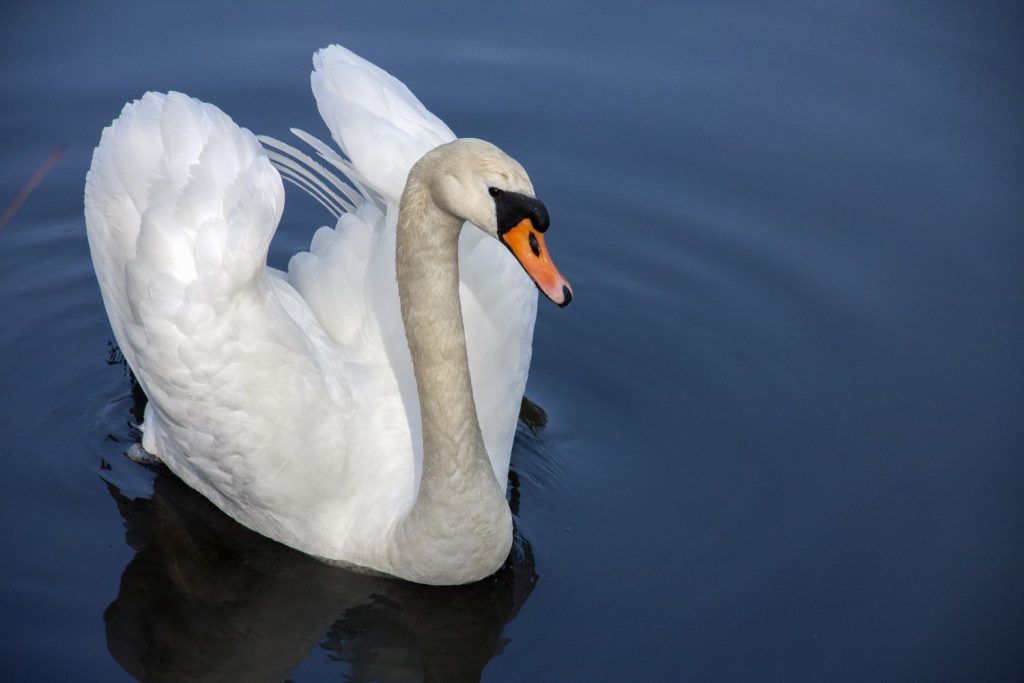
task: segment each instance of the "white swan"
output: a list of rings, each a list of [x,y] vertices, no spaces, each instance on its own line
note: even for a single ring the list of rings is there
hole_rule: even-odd
[[[524,269],[551,300],[566,306],[572,292],[549,258],[542,236],[549,219],[521,165],[487,142],[456,138],[399,81],[345,49],[334,45],[315,54],[312,86],[321,114],[350,163],[319,141],[295,131],[352,180],[350,187],[303,154],[271,139],[270,158],[253,136],[216,108],[180,94],[148,94],[132,104],[104,131],[86,180],[85,213],[91,254],[114,335],[149,399],[142,446],[233,518],[262,534],[324,560],[430,584],[458,584],[483,578],[500,567],[510,548],[513,522],[504,496],[510,451],[531,353],[537,294]],[[267,249],[283,209],[284,189],[271,157],[285,175],[305,186],[339,217],[336,227],[317,230],[309,251],[294,256],[286,273],[266,267]]]

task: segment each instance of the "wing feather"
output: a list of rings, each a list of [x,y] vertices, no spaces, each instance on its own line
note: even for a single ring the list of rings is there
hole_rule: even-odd
[[[314,69],[311,75],[311,84],[318,108],[335,141],[352,161],[362,180],[389,201],[397,204],[403,190],[408,173],[414,163],[429,150],[455,138],[454,133],[413,95],[405,85],[382,69],[340,46],[332,45],[317,52],[313,58]]]

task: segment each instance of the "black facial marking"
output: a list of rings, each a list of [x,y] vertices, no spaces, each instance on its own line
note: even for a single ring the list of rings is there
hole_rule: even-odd
[[[535,233],[531,231],[529,235],[529,243],[531,250],[534,256],[540,257],[540,246]]]
[[[549,216],[546,208],[540,200],[520,193],[502,191],[495,188],[489,188],[489,192],[495,200],[498,235],[503,234],[520,223],[524,218],[529,218],[537,231],[542,233],[546,231],[549,225]]]

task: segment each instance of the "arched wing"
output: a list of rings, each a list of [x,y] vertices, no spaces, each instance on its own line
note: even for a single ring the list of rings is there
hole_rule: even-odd
[[[395,226],[399,200],[410,168],[426,151],[455,138],[454,133],[396,78],[341,46],[331,46],[314,54],[311,82],[318,107],[336,143],[351,161],[341,158],[336,150],[301,130],[292,131],[363,191],[370,208],[357,199],[355,215],[342,216],[335,229],[320,228],[308,253],[296,254],[289,266],[289,281],[300,291],[331,335],[338,343],[384,347],[408,414],[414,448],[419,448],[419,414],[411,368],[398,310],[394,263]],[[504,481],[519,408],[529,365],[537,298],[535,288],[503,246],[468,224],[459,240],[461,295],[474,394],[485,442],[499,481]],[[302,177],[295,182],[316,197],[330,187],[338,187],[318,163],[291,147],[264,136],[263,143],[292,159],[273,157],[275,164],[290,163]]]
[[[179,93],[151,93],[125,106],[118,119],[104,131],[86,179],[85,208],[88,238],[96,272],[114,331],[130,363],[138,350],[148,345],[139,327],[152,318],[175,314],[183,325],[214,308],[222,308],[241,291],[252,287],[264,270],[267,250],[283,209],[284,195],[280,177],[251,133],[238,127],[228,116],[215,107]]]
[[[318,108],[335,141],[351,160],[362,181],[389,202],[397,203],[412,165],[429,150],[455,138],[453,132],[437,117],[427,110],[405,85],[382,69],[340,46],[332,45],[317,52],[313,58],[314,69],[311,75],[311,84]]]

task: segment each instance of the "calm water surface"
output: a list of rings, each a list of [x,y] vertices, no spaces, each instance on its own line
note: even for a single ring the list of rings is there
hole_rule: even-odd
[[[0,234],[0,515],[0,680],[533,680],[1022,680],[1024,674],[1024,114],[1020,15],[999,4],[850,2],[710,2],[483,5],[447,2],[412,11],[403,3],[252,3],[246,10],[189,1],[160,8],[125,2],[11,4],[0,21],[0,209],[59,144],[65,154]],[[116,354],[88,257],[81,194],[92,148],[123,103],[149,89],[177,89],[219,105],[245,127],[282,138],[293,125],[326,137],[307,86],[312,51],[340,41],[398,75],[459,134],[490,138],[525,163],[553,218],[551,242],[578,296],[570,309],[541,306],[528,395],[547,412],[546,427],[521,425],[512,460],[519,538],[507,568],[489,581],[458,589],[431,589],[331,570],[241,529],[167,474],[142,469],[126,459],[140,403]],[[281,266],[327,218],[317,205],[292,191],[270,258]]]

